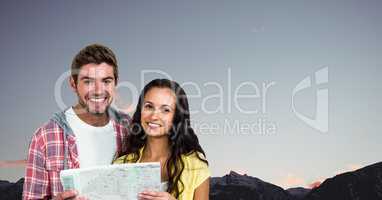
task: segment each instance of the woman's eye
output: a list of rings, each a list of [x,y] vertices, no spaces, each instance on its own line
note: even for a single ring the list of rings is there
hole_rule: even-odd
[[[149,110],[153,109],[153,106],[149,104],[146,104],[144,107],[144,108]]]
[[[168,113],[172,110],[168,109],[163,109],[164,114],[165,113]]]

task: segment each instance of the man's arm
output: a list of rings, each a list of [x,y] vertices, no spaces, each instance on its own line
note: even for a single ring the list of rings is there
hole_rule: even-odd
[[[36,199],[46,199],[50,196],[49,185],[49,180],[48,173],[45,168],[45,163],[46,161],[45,154],[42,149],[44,148],[45,143],[42,137],[42,128],[39,128],[34,135],[32,139],[29,147],[26,166],[24,186],[23,189],[23,200]]]
[[[42,199],[48,199],[52,198],[52,191],[54,187],[58,187],[50,181],[49,172],[46,167],[47,160],[45,151],[46,147],[46,139],[45,135],[44,128],[39,128],[36,132],[33,137],[30,144],[28,152],[28,156],[26,166],[25,179],[23,189],[23,200]],[[72,198],[80,200],[87,198],[77,196],[78,192],[74,190],[69,190],[57,194],[53,199],[56,200],[62,200]]]

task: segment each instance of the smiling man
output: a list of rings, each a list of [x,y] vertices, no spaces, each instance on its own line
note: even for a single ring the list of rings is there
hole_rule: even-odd
[[[34,134],[29,148],[23,192],[23,199],[64,199],[71,198],[82,199],[76,195],[76,191],[63,191],[59,176],[61,170],[73,168],[82,168],[94,166],[111,164],[114,158],[120,154],[124,149],[125,140],[128,131],[127,127],[130,120],[128,115],[118,112],[110,106],[113,100],[118,79],[118,67],[116,58],[113,52],[107,47],[97,44],[87,46],[83,49],[74,57],[71,68],[70,86],[79,99],[77,104],[61,112],[57,113],[44,125],[39,128]]]

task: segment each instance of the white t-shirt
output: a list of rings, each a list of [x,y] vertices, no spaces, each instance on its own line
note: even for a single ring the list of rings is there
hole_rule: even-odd
[[[116,134],[111,120],[109,120],[109,123],[102,127],[96,127],[88,124],[81,120],[74,111],[72,107],[65,112],[65,114],[67,121],[73,132],[76,137],[76,142],[80,164],[80,168],[84,168],[99,165],[107,165],[112,163],[116,149]]]

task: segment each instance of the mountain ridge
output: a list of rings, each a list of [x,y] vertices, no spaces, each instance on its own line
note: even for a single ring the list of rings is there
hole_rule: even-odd
[[[246,174],[242,175],[233,171],[226,175],[221,177],[211,177],[210,184],[210,199],[213,200],[333,200],[382,200],[382,161],[350,172],[346,172],[327,179],[319,186],[311,189],[300,187],[285,189],[281,187]],[[21,199],[21,196],[24,178],[20,178],[15,184],[8,181],[0,181],[0,199]]]

